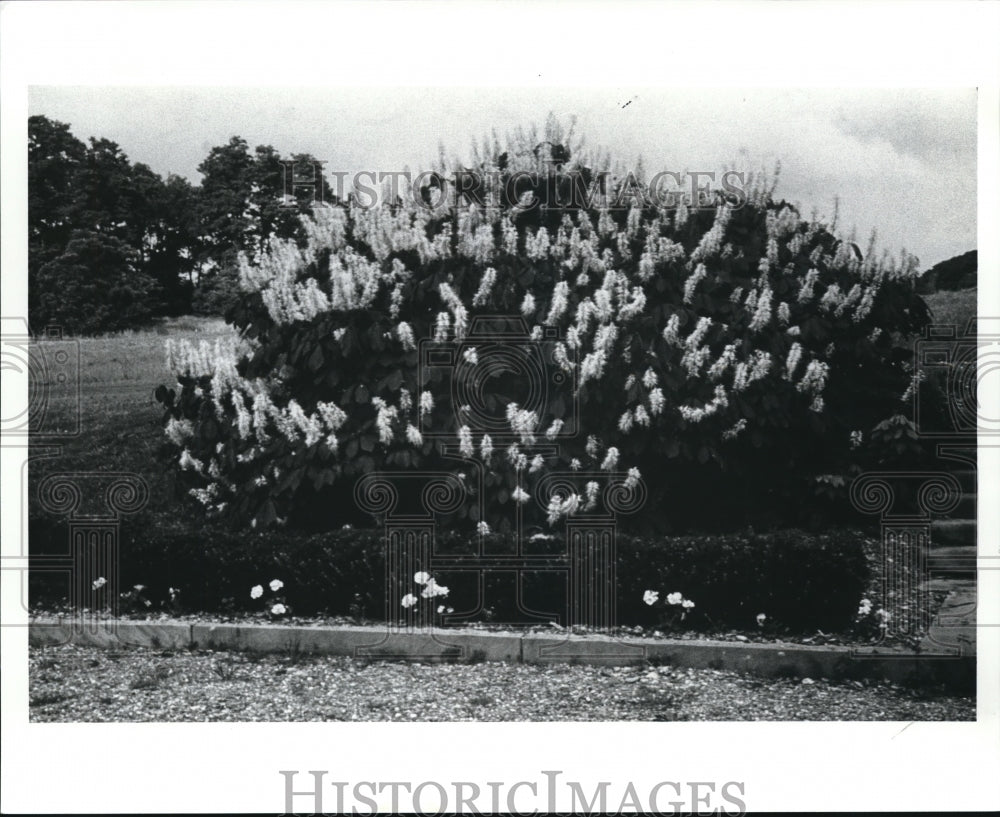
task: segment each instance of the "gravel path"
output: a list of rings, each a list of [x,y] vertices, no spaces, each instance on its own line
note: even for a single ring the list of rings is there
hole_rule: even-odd
[[[114,652],[95,648],[70,645],[30,649],[30,721],[92,722],[97,721],[609,721],[734,720],[975,720],[975,699],[910,690],[884,683],[829,683],[821,679],[773,680],[721,671],[667,668],[618,668],[575,665],[369,663],[363,664],[344,657],[295,657],[214,652],[176,652],[135,649]]]

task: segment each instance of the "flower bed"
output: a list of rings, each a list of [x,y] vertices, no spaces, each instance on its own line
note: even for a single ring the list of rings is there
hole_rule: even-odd
[[[619,534],[616,547],[618,624],[648,631],[739,632],[811,635],[819,628],[827,633],[849,631],[854,625],[861,598],[872,595],[871,544],[858,531],[840,530],[821,535],[789,530],[724,536],[647,537]],[[292,616],[345,616],[355,620],[384,621],[386,574],[383,531],[376,529],[340,529],[323,534],[303,535],[282,530],[250,535],[211,527],[195,533],[182,529],[152,533],[124,524],[120,572],[123,587],[131,588],[119,604],[122,611],[244,615],[254,614],[282,620]],[[564,626],[567,603],[565,545],[553,536],[525,543],[539,563],[536,569],[523,571],[521,591],[524,607],[553,615],[530,616],[518,611],[513,574],[494,569],[484,571],[484,599],[478,598],[478,573],[468,570],[436,570],[432,564],[419,566],[433,582],[414,582],[411,575],[391,576],[405,592],[430,605],[441,623],[507,623],[548,625],[551,617]],[[683,619],[670,628],[642,597],[648,590],[680,594],[692,603]],[[457,533],[440,534],[437,555],[474,555],[480,542]],[[32,575],[32,601],[50,607],[66,592],[51,577]],[[513,552],[514,541],[494,534],[485,543],[489,553]],[[48,529],[53,543],[63,541],[59,524]],[[399,617],[411,612],[400,604]]]

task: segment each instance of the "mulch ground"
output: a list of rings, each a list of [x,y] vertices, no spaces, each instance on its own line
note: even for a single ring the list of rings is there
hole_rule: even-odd
[[[822,679],[766,679],[726,671],[652,667],[635,668],[491,663],[467,664],[426,664],[406,662],[360,662],[344,657],[281,656],[203,651],[170,652],[136,648],[116,651],[72,645],[30,648],[30,718],[32,722],[297,721],[831,721],[908,721],[975,720],[975,699],[875,682],[832,683]]]

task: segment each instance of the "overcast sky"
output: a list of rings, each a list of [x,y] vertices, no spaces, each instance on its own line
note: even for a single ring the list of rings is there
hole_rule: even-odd
[[[920,258],[922,269],[976,247],[976,90],[854,90],[719,89],[441,89],[59,87],[32,87],[29,99],[30,112],[68,123],[77,137],[103,136],[117,142],[133,162],[143,162],[162,175],[176,173],[198,182],[197,166],[212,148],[239,134],[252,146],[270,144],[283,154],[307,152],[327,162],[327,170],[394,170],[427,168],[442,141],[450,151],[467,156],[469,143],[496,128],[501,134],[520,125],[541,124],[550,110],[567,121],[573,114],[590,147],[604,146],[627,162],[641,156],[647,171],[719,171],[736,162],[754,167],[782,162],[778,196],[828,215],[837,196],[840,200],[840,224],[846,231],[855,226],[863,245],[873,227],[879,232],[879,245],[894,252],[903,247]]]

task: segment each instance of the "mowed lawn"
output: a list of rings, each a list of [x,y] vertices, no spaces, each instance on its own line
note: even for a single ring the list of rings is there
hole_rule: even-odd
[[[952,325],[957,327],[959,337],[966,331],[971,318],[975,317],[977,313],[977,288],[954,291],[942,291],[923,297],[932,311],[935,324]]]
[[[162,428],[163,407],[153,397],[158,385],[176,386],[176,380],[166,367],[165,340],[213,343],[219,337],[232,337],[235,331],[219,318],[186,317],[166,320],[148,329],[101,337],[37,341],[32,349],[33,359],[44,358],[45,383],[33,384],[34,390],[43,394],[46,401],[42,427],[46,433],[57,432],[36,440],[39,450],[52,443],[62,449],[53,456],[34,459],[29,471],[33,489],[46,474],[58,472],[105,471],[138,473],[148,482],[150,497],[145,514],[177,513],[177,502],[169,475],[157,453],[165,440]],[[70,362],[59,366],[55,356],[62,351],[70,352]],[[32,489],[29,501],[36,514],[36,494]],[[67,374],[66,384],[58,384],[55,379],[61,373]]]

